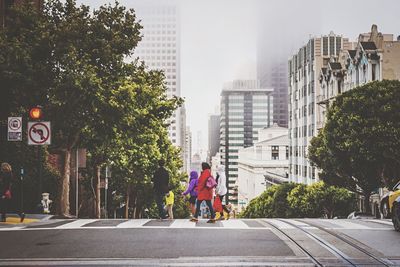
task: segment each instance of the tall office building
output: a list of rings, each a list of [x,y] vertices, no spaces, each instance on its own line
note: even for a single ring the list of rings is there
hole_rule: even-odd
[[[258,130],[266,126],[271,126],[273,122],[273,102],[272,89],[268,89],[260,88],[258,81],[252,80],[237,80],[225,85],[221,95],[220,145],[221,159],[221,164],[226,165],[226,172],[228,192],[228,201],[237,207],[238,152],[240,148],[251,147],[258,139]]]
[[[192,135],[189,126],[186,126],[185,137],[185,149],[183,150],[184,154],[184,170],[187,172],[189,172],[191,167],[192,151]]]
[[[167,94],[169,97],[181,95],[180,78],[180,15],[177,3],[173,0],[169,0],[157,1],[153,0],[139,1],[136,0],[131,3],[135,10],[140,23],[143,27],[142,31],[143,39],[139,44],[135,51],[135,55],[145,62],[151,69],[156,69],[164,71],[165,76],[168,89]],[[169,128],[169,137],[174,145],[182,147],[185,138],[184,133],[185,129],[181,119],[182,111],[177,109],[173,114]]]
[[[349,50],[352,44],[345,38],[332,32],[329,35],[310,39],[307,44],[299,49],[298,53],[294,55],[288,62],[289,72],[289,138],[290,142],[289,147],[289,181],[299,183],[310,184],[318,181],[318,175],[314,166],[313,168],[307,158],[307,153],[311,138],[317,134],[317,130],[324,119],[319,114],[325,113],[319,110],[327,108],[317,104],[319,95],[323,95],[319,81],[320,70],[327,67],[330,61],[338,58],[341,50],[344,49]]]
[[[211,163],[211,158],[215,156],[218,153],[220,144],[220,115],[211,115],[209,116],[208,125],[208,150],[207,161]]]
[[[287,127],[288,123],[288,94],[287,90],[288,86],[287,77],[287,58],[289,53],[285,54],[285,56],[281,55],[276,55],[276,50],[271,50],[264,46],[262,41],[259,41],[257,45],[257,78],[260,82],[260,86],[263,88],[274,88],[273,96],[274,102],[273,104],[274,108],[273,112],[274,116],[273,121],[283,127]]]

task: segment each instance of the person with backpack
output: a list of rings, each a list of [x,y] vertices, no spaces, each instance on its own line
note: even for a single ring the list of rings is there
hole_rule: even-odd
[[[195,171],[191,171],[190,174],[189,183],[187,189],[182,194],[182,196],[186,196],[188,193],[190,196],[189,201],[191,210],[191,214],[192,218],[195,214],[196,208],[197,193],[198,177],[198,173]]]
[[[224,220],[224,210],[227,214],[227,221],[229,218],[229,211],[223,201],[224,198],[227,193],[226,179],[225,170],[225,166],[223,165],[219,165],[217,169],[217,174],[216,179],[217,183],[216,192],[216,198],[219,198],[219,200],[222,206],[222,211],[220,212],[221,216],[218,220]],[[225,198],[225,201],[227,205],[227,198]]]
[[[152,181],[153,181],[155,194],[155,198],[158,209],[160,219],[166,219],[166,216],[163,203],[165,195],[169,192],[169,175],[168,171],[164,168],[164,164],[165,164],[164,160],[159,160],[159,167],[154,174]]]
[[[195,216],[189,221],[196,222],[198,221],[198,216],[200,212],[200,207],[202,202],[205,201],[208,207],[211,214],[211,218],[206,222],[209,223],[215,223],[215,214],[211,201],[213,197],[214,191],[215,185],[216,187],[216,182],[214,178],[212,177],[211,172],[211,168],[209,164],[203,161],[202,166],[202,171],[198,181],[197,189],[198,193],[196,207]]]
[[[12,169],[10,164],[6,163],[2,163],[0,169],[0,207],[1,217],[0,221],[2,222],[6,222],[6,216],[8,209],[9,203],[11,200],[12,196],[11,191],[12,173]]]

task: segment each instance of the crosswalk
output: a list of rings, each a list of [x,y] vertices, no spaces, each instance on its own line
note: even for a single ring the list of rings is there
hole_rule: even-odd
[[[269,230],[273,228],[278,228],[284,230],[290,230],[298,227],[306,229],[317,229],[314,225],[318,225],[326,229],[337,230],[393,230],[390,221],[386,220],[338,220],[316,219],[306,219],[302,220],[290,219],[235,219],[218,221],[214,224],[210,224],[204,219],[196,223],[192,222],[187,219],[164,220],[146,219],[110,219],[106,220],[102,219],[79,219],[75,220],[49,220],[25,225],[1,226],[0,231],[27,230],[41,230],[58,229],[62,230],[71,229],[120,229],[141,228],[146,229],[159,228],[182,229],[227,229],[250,230]]]

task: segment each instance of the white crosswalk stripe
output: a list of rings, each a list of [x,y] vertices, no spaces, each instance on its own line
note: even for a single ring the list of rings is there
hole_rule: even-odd
[[[250,227],[241,220],[227,220],[225,221],[221,221],[224,228],[241,229],[249,229]]]
[[[59,229],[71,229],[78,228],[84,225],[97,221],[97,219],[82,219],[74,221],[70,223],[68,223],[54,228]]]
[[[265,221],[279,228],[280,229],[295,229],[295,227],[288,224],[279,220],[275,219],[265,219]]]
[[[174,222],[169,226],[172,228],[195,228],[196,226],[196,224],[195,223],[190,221],[186,219],[187,220],[183,220],[177,219],[178,220],[174,220]]]
[[[134,228],[141,227],[148,222],[152,220],[149,219],[138,219],[134,220],[129,220],[120,224],[115,227],[119,228]]]
[[[317,229],[316,224],[327,229],[338,230],[392,230],[391,222],[382,220],[368,220],[356,221],[346,220],[308,219],[301,220],[297,219],[273,219],[267,218],[265,219],[235,219],[220,221],[215,225],[209,225],[204,222],[208,221],[204,219],[197,223],[192,222],[187,219],[180,219],[161,221],[153,219],[108,220],[90,219],[80,219],[73,221],[65,221],[65,223],[60,225],[59,221],[53,222],[50,220],[45,223],[22,225],[11,225],[8,227],[1,227],[0,231],[36,230],[61,229],[118,229],[141,228],[164,228],[187,229],[247,229],[271,229],[273,226],[283,230],[290,230],[298,227],[306,229]],[[310,225],[306,222],[310,220]]]

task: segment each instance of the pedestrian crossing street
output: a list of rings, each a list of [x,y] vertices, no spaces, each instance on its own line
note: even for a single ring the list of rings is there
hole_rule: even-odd
[[[132,219],[128,220],[122,219],[78,219],[76,220],[52,220],[42,221],[25,225],[18,225],[1,227],[0,231],[27,230],[41,230],[58,229],[62,230],[71,229],[126,229],[141,228],[146,229],[157,228],[180,229],[227,229],[250,230],[259,229],[270,230],[274,228],[278,228],[284,230],[290,230],[298,227],[306,229],[317,229],[314,225],[318,225],[326,229],[337,230],[393,230],[390,220],[352,220],[304,219],[300,220],[294,219],[235,219],[218,221],[214,224],[208,224],[206,219],[200,220],[196,223],[192,222],[187,219],[164,220],[148,219]]]

